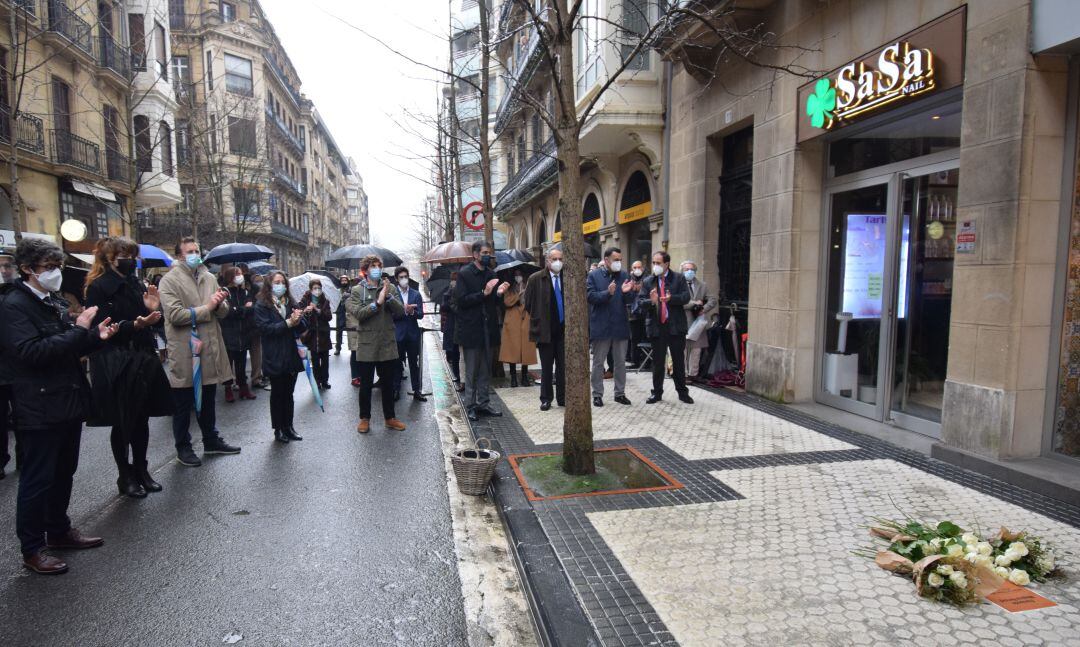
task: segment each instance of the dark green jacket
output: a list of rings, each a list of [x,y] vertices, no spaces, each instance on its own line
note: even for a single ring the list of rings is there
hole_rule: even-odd
[[[356,361],[367,362],[379,362],[399,359],[393,315],[404,315],[404,309],[397,290],[392,288],[388,290],[387,299],[381,307],[376,305],[381,286],[377,283],[371,285],[366,278],[362,278],[350,293],[346,305],[346,313],[356,321],[357,328],[356,333],[349,335],[349,349],[356,352]]]

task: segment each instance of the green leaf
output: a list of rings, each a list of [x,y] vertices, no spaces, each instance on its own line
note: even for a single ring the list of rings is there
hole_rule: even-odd
[[[943,521],[938,524],[937,529],[938,534],[944,537],[956,537],[961,535],[963,531],[959,526],[949,521]]]

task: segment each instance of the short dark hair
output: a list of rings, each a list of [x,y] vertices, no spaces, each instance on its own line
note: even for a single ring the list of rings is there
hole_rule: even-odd
[[[201,246],[197,239],[191,236],[185,236],[179,240],[175,247],[175,254],[179,256],[181,252],[181,247],[186,244],[191,243]]]
[[[403,274],[410,277],[410,273],[407,267],[399,266],[394,273],[395,278],[399,278]]]
[[[375,255],[369,255],[364,257],[361,261],[360,267],[365,273],[371,265],[377,263],[381,266],[383,265],[383,261],[379,256]]]
[[[15,251],[15,263],[20,275],[25,279],[29,275],[23,272],[22,267],[27,265],[31,270],[47,262],[63,263],[64,259],[63,251],[54,243],[43,239],[23,237],[19,242]]]
[[[617,253],[622,254],[621,248],[614,246],[608,248],[604,251],[603,256],[606,259],[610,257],[613,253]]]
[[[485,246],[489,249],[494,250],[494,245],[491,241],[483,240],[477,240],[472,245],[472,253],[479,253]]]
[[[654,252],[652,256],[660,255],[664,263],[670,264],[671,260],[670,254],[665,251],[662,250]]]

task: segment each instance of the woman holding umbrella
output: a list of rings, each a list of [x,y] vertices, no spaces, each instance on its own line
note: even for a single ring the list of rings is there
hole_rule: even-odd
[[[284,272],[274,271],[267,276],[255,306],[255,320],[261,335],[263,356],[263,374],[271,383],[270,408],[275,440],[282,443],[302,440],[293,427],[294,400],[293,396],[298,373],[304,371],[304,365],[298,353],[296,339],[306,328],[303,312],[289,294],[287,277]]]
[[[528,375],[528,366],[536,362],[536,347],[529,337],[530,316],[525,309],[524,299],[525,277],[520,266],[513,269],[513,280],[503,296],[505,313],[502,330],[502,341],[499,353],[499,361],[510,364],[511,387],[518,387],[518,379],[515,365],[521,364],[521,386],[529,386]]]
[[[235,380],[225,383],[225,401],[231,403],[235,401],[234,387],[238,387],[240,399],[253,400],[257,398],[248,385],[246,356],[250,349],[251,332],[255,328],[254,317],[254,295],[247,284],[247,280],[239,266],[233,266],[221,271],[220,283],[228,292],[229,313],[220,323],[222,332],[229,358],[232,364]]]
[[[329,300],[325,297],[321,280],[311,278],[307,291],[302,297],[298,307],[303,310],[306,327],[306,331],[301,339],[308,348],[316,383],[321,390],[331,389],[328,379],[328,367],[331,338],[330,322],[333,316]]]
[[[149,475],[147,459],[150,417],[171,415],[173,408],[169,383],[159,358],[152,328],[161,320],[160,299],[156,286],[145,288],[135,275],[138,245],[128,238],[109,237],[99,240],[94,251],[94,262],[86,280],[85,296],[87,307],[97,306],[95,324],[110,319],[120,327],[101,352],[89,356],[95,412],[90,426],[112,426],[110,441],[119,474],[117,484],[120,495],[143,499],[149,492],[159,492],[163,488]]]

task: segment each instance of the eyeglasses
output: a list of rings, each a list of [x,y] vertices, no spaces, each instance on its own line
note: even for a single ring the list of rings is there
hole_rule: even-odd
[[[36,268],[44,268],[43,271],[62,270],[64,266],[63,264],[49,263],[51,264],[40,265]]]

